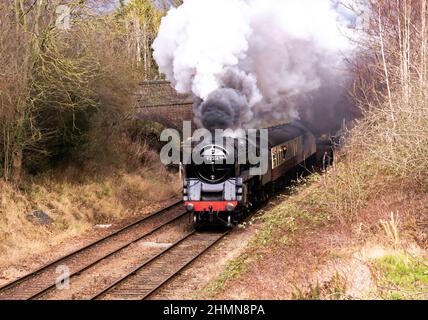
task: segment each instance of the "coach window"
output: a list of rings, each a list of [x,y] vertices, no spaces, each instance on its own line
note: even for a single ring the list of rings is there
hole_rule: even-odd
[[[274,168],[277,167],[277,155],[275,152],[273,155],[273,166]]]

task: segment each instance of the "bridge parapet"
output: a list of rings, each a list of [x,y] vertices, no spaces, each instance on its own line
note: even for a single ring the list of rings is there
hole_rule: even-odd
[[[167,127],[182,130],[183,121],[191,121],[193,118],[193,113],[192,111],[194,98],[190,95],[178,94],[168,81],[160,80],[156,80],[154,81],[146,81],[142,83],[141,82],[138,102],[138,106],[136,112],[136,118],[138,119],[155,121],[164,125]]]

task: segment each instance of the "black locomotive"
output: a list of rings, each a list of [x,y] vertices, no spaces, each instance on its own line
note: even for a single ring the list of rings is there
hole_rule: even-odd
[[[231,226],[241,220],[244,215],[248,213],[252,206],[264,201],[273,194],[275,190],[284,185],[285,178],[298,167],[309,166],[315,162],[317,157],[317,145],[315,136],[299,121],[268,128],[267,144],[267,171],[261,174],[251,174],[251,169],[253,165],[248,162],[243,163],[237,159],[237,149],[244,144],[248,150],[251,143],[247,137],[236,137],[227,143],[218,143],[214,140],[207,143],[201,147],[193,150],[204,159],[204,163],[196,163],[192,161],[184,167],[184,181],[183,196],[186,209],[191,213],[193,221],[196,227],[206,224],[215,224],[219,223]],[[258,137],[254,146],[259,155],[262,151],[257,149],[261,143],[262,137]]]

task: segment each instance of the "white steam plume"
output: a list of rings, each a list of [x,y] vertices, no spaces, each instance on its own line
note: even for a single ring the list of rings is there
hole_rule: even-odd
[[[237,128],[256,121],[297,117],[302,110],[308,115],[308,109],[322,107],[319,103],[333,105],[340,103],[344,93],[343,84],[348,79],[343,56],[351,51],[352,47],[346,35],[348,22],[338,9],[338,5],[329,0],[186,0],[180,7],[170,9],[167,16],[163,18],[158,36],[153,43],[154,55],[160,69],[180,93],[192,93],[201,99],[195,109],[195,123],[208,128],[223,127]]]

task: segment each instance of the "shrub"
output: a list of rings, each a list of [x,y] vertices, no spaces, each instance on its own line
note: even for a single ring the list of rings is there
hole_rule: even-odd
[[[87,1],[71,1],[66,4],[72,9],[71,29],[65,30],[56,27],[56,9],[59,1],[29,3],[23,0],[17,0],[14,7],[5,3],[0,4],[0,22],[2,30],[0,37],[0,104],[0,174],[4,179],[19,182],[23,168],[30,172],[37,173],[65,160],[82,158],[82,151],[96,154],[108,147],[111,136],[121,131],[132,114],[135,105],[138,82],[145,77],[144,72],[149,72],[146,61],[150,60],[150,37],[144,44],[144,49],[139,46],[141,33],[136,38],[129,35],[149,20],[151,29],[144,29],[147,34],[156,27],[161,15],[148,1],[133,1],[128,5],[123,5],[119,14],[97,13],[86,5]]]

